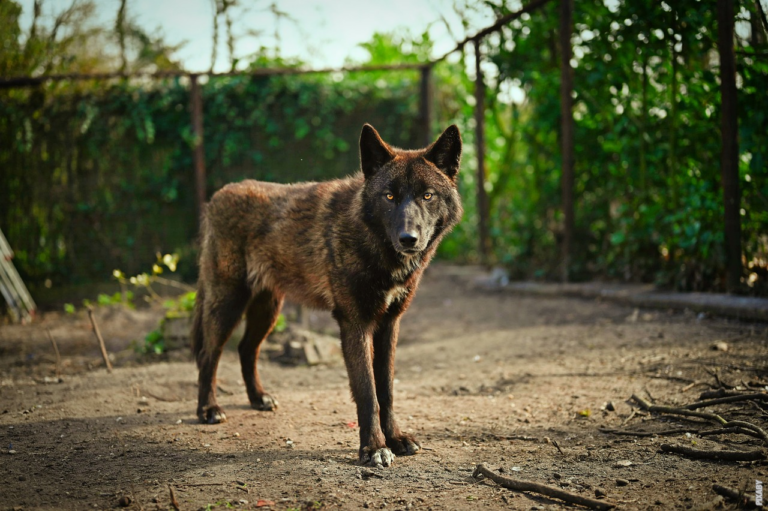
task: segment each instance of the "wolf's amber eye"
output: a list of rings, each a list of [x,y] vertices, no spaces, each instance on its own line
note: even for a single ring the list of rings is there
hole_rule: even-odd
[[[424,200],[430,201],[433,196],[433,194],[431,193],[425,193],[423,196]]]
[[[394,195],[390,193],[389,192],[386,196],[387,200],[392,201],[394,200]]]

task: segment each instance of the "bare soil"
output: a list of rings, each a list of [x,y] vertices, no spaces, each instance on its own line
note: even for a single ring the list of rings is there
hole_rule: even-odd
[[[768,476],[767,463],[698,460],[660,452],[662,442],[702,449],[754,450],[764,448],[758,440],[744,435],[635,437],[600,432],[600,428],[651,432],[676,428],[713,429],[708,423],[643,413],[627,401],[633,393],[658,404],[682,405],[696,400],[702,391],[721,386],[764,387],[768,378],[768,328],[763,324],[737,322],[672,311],[636,310],[606,302],[571,298],[531,297],[481,289],[474,283],[481,272],[471,268],[436,265],[429,269],[413,304],[403,320],[397,357],[396,408],[403,428],[416,434],[425,449],[416,456],[398,457],[389,469],[357,466],[358,428],[342,361],[313,367],[287,367],[262,359],[260,365],[265,386],[281,403],[276,412],[258,412],[249,408],[233,340],[219,367],[220,400],[230,420],[221,425],[199,425],[195,419],[197,371],[186,349],[161,357],[136,357],[128,344],[156,326],[161,310],[99,310],[98,318],[116,367],[112,375],[106,372],[86,317],[49,314],[33,326],[4,326],[0,333],[0,509],[105,509],[118,507],[121,497],[129,509],[171,509],[170,485],[181,510],[238,508],[307,509],[559,509],[568,505],[536,494],[514,492],[471,477],[475,464],[484,463],[508,476],[548,484],[591,498],[598,492],[621,509],[701,509],[734,508],[712,491],[713,483],[754,492],[756,480]],[[726,404],[707,409],[766,428],[766,411],[756,402]],[[46,328],[56,338],[63,357],[60,381]],[[333,328],[329,316],[315,312],[311,326],[321,329]],[[727,351],[711,349],[719,340],[727,343]]]

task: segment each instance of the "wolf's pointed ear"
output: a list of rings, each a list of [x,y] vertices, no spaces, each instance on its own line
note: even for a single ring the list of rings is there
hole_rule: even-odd
[[[389,147],[381,138],[376,130],[370,124],[364,124],[360,138],[360,152],[361,168],[366,178],[373,176],[379,168],[393,159],[394,155]]]
[[[427,148],[424,157],[435,165],[451,179],[455,181],[459,170],[461,157],[462,146],[462,142],[459,130],[456,125],[452,125],[447,128],[433,144]]]

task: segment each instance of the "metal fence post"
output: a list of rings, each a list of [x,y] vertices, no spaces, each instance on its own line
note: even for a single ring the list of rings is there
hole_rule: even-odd
[[[206,188],[206,181],[205,160],[203,140],[204,135],[203,130],[203,121],[202,98],[197,74],[190,74],[190,107],[192,124],[193,142],[193,156],[195,176],[196,192],[196,204],[199,218],[202,218],[203,208],[207,197]]]

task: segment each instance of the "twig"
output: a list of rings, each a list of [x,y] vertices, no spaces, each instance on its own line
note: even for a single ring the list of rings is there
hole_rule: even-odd
[[[759,438],[768,443],[768,434],[759,427],[750,423],[742,421],[729,421],[716,414],[666,406],[656,405],[652,405],[635,394],[631,398],[638,403],[642,408],[650,412],[655,412],[665,414],[685,416],[702,418],[718,424],[726,428],[733,427],[737,427],[743,429],[745,433]],[[747,429],[750,433],[746,433]]]
[[[561,448],[556,440],[554,440],[553,438],[552,443],[556,448],[560,454],[564,456],[565,455]]]
[[[715,390],[705,391],[700,394],[699,400],[701,400],[724,397],[731,396],[736,396],[745,394],[745,391],[728,390],[722,389]]]
[[[756,461],[766,459],[766,454],[762,451],[727,451],[705,450],[695,449],[687,447],[667,444],[662,444],[660,447],[662,451],[683,454],[690,457],[700,459],[711,459],[729,461]]]
[[[57,379],[61,374],[61,358],[59,350],[57,344],[50,331],[50,329],[46,329],[47,335],[54,349],[56,356],[56,373]]]
[[[599,432],[610,434],[641,437],[664,436],[689,433],[694,434],[699,434],[699,430],[693,429],[688,429],[680,428],[682,429],[665,430],[653,432],[620,430],[603,428],[598,428]]]
[[[721,404],[750,400],[757,400],[768,401],[768,394],[762,393],[752,393],[750,394],[744,394],[734,395],[692,403],[684,406],[683,408],[690,410]]]
[[[699,381],[693,381],[681,389],[681,392],[685,393],[686,392],[696,386],[704,384],[708,385],[708,383],[707,382]]]
[[[636,410],[633,408],[631,411],[630,415],[623,421],[621,425],[622,427],[626,425],[631,419],[635,417],[636,413]]]
[[[749,509],[757,508],[754,498],[750,497],[739,491],[716,484],[713,484],[713,491],[725,497],[736,501],[739,506]]]
[[[717,370],[710,370],[706,368],[704,368],[705,372],[706,372],[715,378],[717,385],[721,388],[729,389],[730,390],[735,388],[735,386],[727,383],[721,380],[721,378],[720,378]]]
[[[639,431],[632,431],[603,428],[597,428],[600,432],[608,434],[642,437],[661,436],[669,436],[688,433],[700,436],[707,436],[734,433],[743,433],[743,429],[739,427],[731,427],[727,428],[720,428],[709,430],[703,430],[684,428],[651,432]],[[750,435],[750,432],[745,433]]]
[[[173,508],[177,511],[180,511],[180,507],[174,491],[173,487],[169,485],[170,497],[170,503]]]
[[[495,473],[486,467],[485,464],[478,464],[473,473],[473,478],[477,478],[481,474],[495,482],[501,486],[516,491],[525,491],[532,492],[559,499],[572,504],[576,504],[598,510],[609,510],[616,506],[611,503],[588,498],[556,488],[530,481],[522,481],[509,478]]]
[[[104,341],[97,324],[91,307],[88,307],[88,315],[92,325],[95,334],[99,342],[100,347],[102,355],[106,365],[108,372],[111,373],[113,369],[106,348]]]

